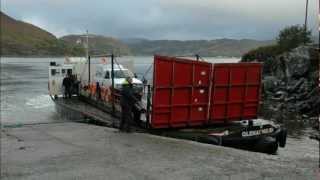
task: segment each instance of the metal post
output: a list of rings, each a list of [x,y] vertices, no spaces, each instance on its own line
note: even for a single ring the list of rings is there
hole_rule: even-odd
[[[310,1],[306,0],[306,7],[305,18],[305,22],[304,26],[305,36],[307,34],[307,30],[308,16],[308,2]],[[306,38],[304,43],[306,44],[307,39]]]
[[[318,10],[318,37],[319,35],[318,40],[318,47],[320,52],[320,0],[318,2],[319,9]]]
[[[86,32],[86,48],[85,46],[86,50],[86,57],[88,60],[89,56],[89,38],[88,29]]]
[[[88,57],[88,84],[90,87],[91,79],[91,60],[89,59],[91,59],[89,55]]]
[[[150,126],[150,114],[151,102],[151,98],[150,100],[151,96],[151,86],[149,83],[148,88],[147,99],[147,103],[146,118],[147,121],[146,124],[147,122],[146,127],[149,128]]]
[[[114,91],[115,87],[114,86],[114,54],[111,54],[111,71],[112,87],[111,93],[112,97],[112,114],[114,117],[115,113],[115,104],[114,100],[115,102]]]

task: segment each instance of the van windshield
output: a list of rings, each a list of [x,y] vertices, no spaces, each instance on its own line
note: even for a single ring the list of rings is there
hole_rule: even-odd
[[[114,78],[120,78],[133,77],[133,73],[128,70],[115,70],[114,73]]]

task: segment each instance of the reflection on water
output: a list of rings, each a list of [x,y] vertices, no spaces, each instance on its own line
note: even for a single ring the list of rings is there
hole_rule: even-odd
[[[62,122],[68,120],[67,118],[61,116],[56,110],[53,103],[48,95],[47,96],[48,66],[50,61],[56,61],[57,63],[61,63],[65,60],[62,58],[1,58],[1,121],[2,125],[39,123]],[[314,130],[307,128],[303,128],[303,122],[299,121],[291,121],[291,123],[285,124],[289,131],[290,138],[288,138],[288,144],[286,148],[279,150],[279,155],[292,156],[306,156],[319,157],[319,153],[318,142],[315,141],[308,138],[309,132]],[[152,68],[146,75],[145,72],[152,63],[153,57],[122,57],[122,59],[130,60],[134,61],[134,70],[137,74],[144,75],[150,80],[152,79]],[[230,59],[222,58],[204,58],[209,60],[212,62],[235,62],[240,59],[228,58]],[[92,59],[93,63],[99,63],[100,59]],[[117,59],[121,62],[121,57]]]

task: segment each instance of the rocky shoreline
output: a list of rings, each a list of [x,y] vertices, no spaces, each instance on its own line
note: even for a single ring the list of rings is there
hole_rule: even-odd
[[[291,120],[299,123],[304,126],[313,127],[319,130],[319,120],[320,98],[319,91],[320,93],[319,82],[319,56],[318,51],[315,47],[305,46],[301,46],[288,52],[284,53],[276,57],[269,57],[264,61],[262,98],[263,100],[260,111],[260,116],[285,124],[290,123]],[[319,133],[316,139],[319,139]]]

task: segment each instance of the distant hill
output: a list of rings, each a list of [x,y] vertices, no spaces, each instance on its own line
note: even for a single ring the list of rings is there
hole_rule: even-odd
[[[80,47],[76,47],[70,46],[64,42],[58,39],[52,34],[38,27],[28,23],[13,19],[7,15],[0,11],[1,25],[1,56],[57,56],[67,54],[75,55],[76,54],[83,54],[84,50]]]
[[[89,42],[90,50],[90,54],[105,54],[113,52],[113,53],[123,55],[151,55],[155,54],[172,55],[191,55],[198,54],[202,56],[237,56],[239,57],[250,50],[263,46],[273,44],[273,41],[261,41],[246,39],[239,40],[229,39],[205,40],[191,40],[187,41],[169,40],[152,40],[137,38],[130,38],[119,40],[111,37],[107,37],[99,35],[90,35]],[[85,56],[84,46],[78,40],[86,41],[82,35],[68,35],[58,39],[52,34],[38,27],[28,23],[13,19],[1,11],[1,56],[62,56],[66,55],[79,56]]]
[[[154,54],[173,55],[189,55],[198,54],[202,56],[233,56],[238,57],[252,49],[262,46],[269,45],[274,43],[274,41],[261,41],[246,39],[239,40],[229,39],[204,40],[190,40],[186,41],[170,40],[155,40],[135,39],[131,40],[127,39],[122,41],[127,44],[131,50],[134,55],[150,55]]]
[[[122,41],[123,43],[128,45],[133,44],[142,43],[140,42],[148,41],[148,39],[142,38],[124,38],[120,39],[121,43]]]
[[[111,37],[107,37],[99,35],[91,35],[93,34],[89,35],[89,44],[90,54],[106,54],[114,52],[112,53],[123,55],[130,55],[131,53],[129,48],[127,45],[116,39]],[[83,41],[86,41],[86,38],[82,35],[69,35],[59,38],[62,40],[68,43],[69,44],[75,45],[83,43]]]

